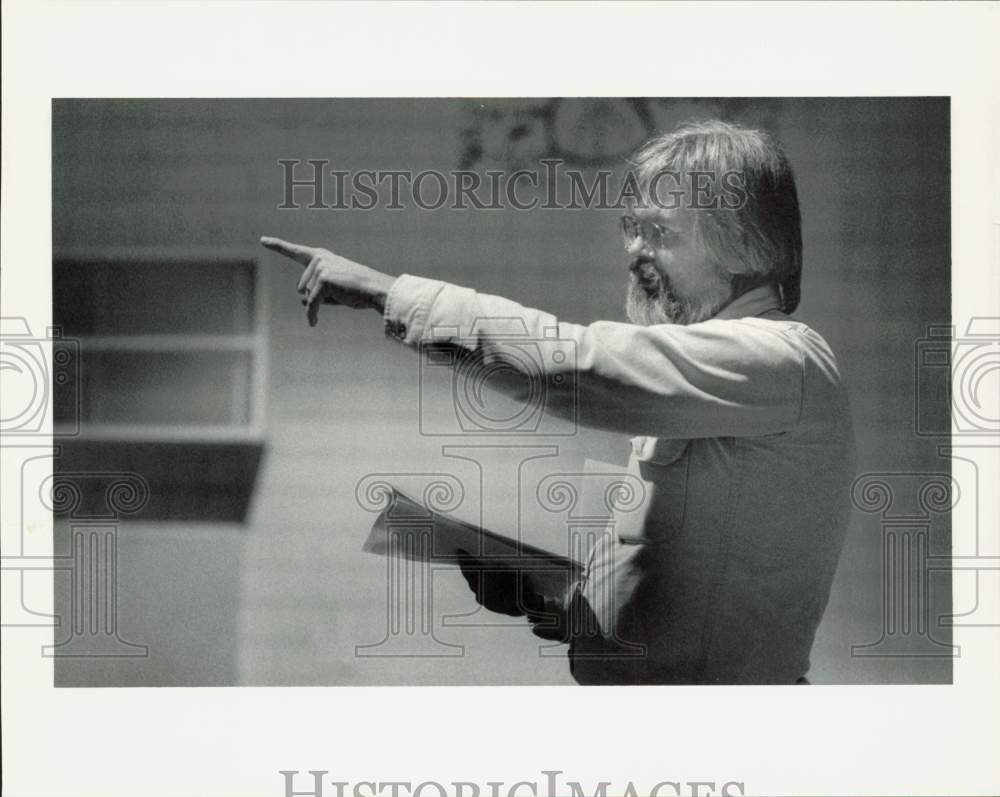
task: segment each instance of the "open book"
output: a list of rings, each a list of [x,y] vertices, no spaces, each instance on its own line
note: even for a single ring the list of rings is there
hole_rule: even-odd
[[[396,488],[392,488],[389,504],[378,516],[363,546],[366,552],[387,556],[398,556],[405,559],[455,565],[465,556],[472,556],[481,560],[487,569],[492,565],[502,568],[514,568],[521,572],[529,585],[541,594],[558,594],[581,576],[584,567],[580,562],[478,527],[445,514],[432,511]]]

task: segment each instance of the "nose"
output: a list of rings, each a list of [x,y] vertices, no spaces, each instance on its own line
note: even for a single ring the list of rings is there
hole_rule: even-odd
[[[645,260],[650,260],[653,256],[653,250],[640,235],[626,247],[626,251],[629,256],[639,258]]]

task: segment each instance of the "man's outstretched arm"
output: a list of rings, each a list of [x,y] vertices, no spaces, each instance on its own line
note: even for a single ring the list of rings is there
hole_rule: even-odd
[[[509,300],[438,281],[405,275],[396,279],[327,251],[263,237],[262,244],[304,265],[298,288],[305,295],[310,324],[314,324],[323,302],[378,310],[384,314],[387,333],[413,348],[424,345],[449,346],[483,358],[484,364],[502,363],[489,384],[518,398],[526,388],[526,379],[516,377],[519,372],[533,378],[542,373],[545,378],[545,408],[550,414],[574,417],[585,425],[626,434],[674,438],[768,435],[788,431],[796,426],[801,410],[803,367],[802,352],[783,329],[746,320],[713,320],[690,326],[666,325],[648,326],[602,321],[585,326],[561,322],[552,315]],[[568,347],[572,356],[536,358],[527,374],[523,360],[525,348],[509,345],[520,335],[522,340],[546,341]]]

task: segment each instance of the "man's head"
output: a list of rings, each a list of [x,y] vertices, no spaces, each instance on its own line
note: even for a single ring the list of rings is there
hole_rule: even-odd
[[[631,273],[627,310],[630,321],[640,324],[673,323],[688,324],[709,319],[738,296],[758,286],[772,283],[780,293],[783,311],[790,313],[798,306],[802,251],[799,208],[793,174],[782,149],[765,133],[717,121],[686,124],[641,146],[631,159],[631,169],[642,200],[634,203],[623,221]]]

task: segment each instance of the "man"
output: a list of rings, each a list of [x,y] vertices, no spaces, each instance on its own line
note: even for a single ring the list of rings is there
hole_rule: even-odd
[[[449,284],[407,275],[395,279],[325,251],[265,238],[261,243],[306,265],[299,283],[313,325],[321,302],[373,308],[384,314],[387,334],[408,346],[451,346],[472,357],[503,359],[504,347],[494,345],[517,317],[535,339],[552,329],[576,347],[576,358],[536,363],[551,378],[569,370],[573,379],[546,379],[545,411],[575,416],[584,424],[633,436],[629,471],[644,482],[648,497],[639,519],[626,520],[592,550],[584,578],[564,595],[533,595],[515,573],[482,576],[483,562],[463,562],[463,572],[485,607],[510,614],[528,614],[540,635],[569,640],[572,675],[582,683],[804,683],[814,634],[824,611],[846,529],[854,450],[848,403],[832,352],[818,334],[790,315],[798,305],[802,255],[799,208],[792,171],[782,150],[764,133],[718,122],[686,125],[643,146],[632,159],[637,195],[622,223],[630,262],[626,323],[600,321],[585,327],[561,322],[549,314]],[[511,379],[504,389],[517,394],[525,382]],[[511,357],[509,368],[524,368]]]

